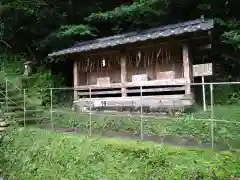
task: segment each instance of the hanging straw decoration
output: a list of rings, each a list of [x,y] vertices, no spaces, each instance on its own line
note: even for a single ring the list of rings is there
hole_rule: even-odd
[[[110,71],[111,69],[111,62],[114,58],[114,55],[112,58],[107,60],[107,71]]]
[[[102,69],[106,67],[106,59],[103,57],[101,64],[101,72],[104,70]]]
[[[144,51],[141,56],[141,60],[143,64],[144,69],[145,67],[145,61],[146,57]],[[141,62],[139,64],[141,67]]]
[[[170,49],[168,49],[168,58],[169,62],[171,62],[171,58]]]
[[[116,67],[117,59],[118,61],[118,56],[115,56],[112,60],[111,66],[113,67],[111,68],[115,68],[114,69],[118,67],[117,65]]]
[[[100,65],[101,67],[101,59],[97,58],[93,61],[96,61],[94,62],[95,66],[93,67],[94,69],[94,71],[99,72],[100,72],[100,67],[101,69]]]
[[[137,62],[136,67],[138,67],[141,60],[141,55],[142,55],[140,51],[139,50],[137,58]]]
[[[154,59],[154,53],[153,50],[151,54],[150,65],[153,65]]]
[[[161,46],[157,52],[156,51],[156,55],[155,64],[157,68],[159,63],[159,58],[162,54],[162,51]]]
[[[161,54],[162,50],[160,47],[157,53],[157,60]]]
[[[168,49],[166,47],[165,54],[165,61],[167,65],[168,63]]]
[[[175,72],[175,61],[174,60],[170,62],[172,62],[172,71]],[[169,57],[171,61],[171,51],[169,51]]]
[[[83,63],[85,61],[79,61],[79,65],[81,69],[82,72],[84,72],[84,68]]]
[[[130,65],[130,55],[129,55],[127,56],[126,57],[126,64],[128,68]]]
[[[90,59],[88,57],[87,62],[87,64],[86,64],[84,72],[87,72],[89,70],[90,66]],[[83,65],[83,63],[81,64]],[[85,67],[83,67],[83,68],[84,68]]]
[[[117,56],[116,60],[116,64],[115,65],[117,66],[121,64],[121,56]]]
[[[89,62],[91,62],[90,65],[90,70],[88,71],[92,72],[94,69],[95,60],[94,59]]]
[[[146,62],[146,66],[148,67],[149,66],[150,58],[151,57],[149,53],[149,52],[150,51],[146,52],[147,57]]]
[[[147,52],[147,62],[146,63],[147,67],[149,67],[151,56],[151,54],[148,50]]]
[[[86,72],[87,66],[87,61],[80,61],[80,64],[82,72]]]

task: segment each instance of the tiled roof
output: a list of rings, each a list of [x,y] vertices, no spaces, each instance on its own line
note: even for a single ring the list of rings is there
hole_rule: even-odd
[[[133,32],[125,34],[112,36],[105,38],[96,39],[96,40],[82,42],[78,43],[72,47],[49,54],[49,56],[58,56],[66,54],[76,53],[79,52],[83,52],[105,48],[111,47],[119,45],[128,44],[144,41],[148,40],[155,39],[172,36],[180,35],[186,33],[201,31],[207,31],[213,28],[214,24],[212,19],[206,20],[200,19],[196,19],[198,20],[189,21],[172,25],[169,25],[150,29],[139,32]]]

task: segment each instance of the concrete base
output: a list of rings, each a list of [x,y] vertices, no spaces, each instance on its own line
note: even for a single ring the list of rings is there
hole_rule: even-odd
[[[79,99],[79,100],[74,102],[74,104],[75,108],[81,111],[89,111],[90,109],[94,111],[110,110],[113,111],[140,111],[140,110],[142,106],[143,111],[146,112],[162,112],[176,109],[179,110],[184,111],[185,108],[188,107],[192,106],[194,103],[194,99],[192,95],[165,95],[163,96],[153,96],[133,97],[125,97],[103,98],[96,98],[88,99],[90,98],[83,99]]]
[[[7,128],[8,127],[0,127],[0,132],[5,131]]]
[[[6,121],[2,121],[1,123],[0,121],[0,127],[4,127],[8,126],[8,123]]]

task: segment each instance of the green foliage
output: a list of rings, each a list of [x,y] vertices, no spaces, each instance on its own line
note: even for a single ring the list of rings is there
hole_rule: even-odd
[[[58,32],[57,33],[57,37],[62,37],[75,36],[77,35],[82,36],[89,35],[93,35],[92,32],[92,28],[89,27],[91,26],[85,25],[79,24],[81,25],[69,25],[61,26]]]
[[[44,105],[49,104],[50,100],[50,88],[58,87],[62,86],[63,78],[61,78],[62,76],[57,74],[53,75],[51,71],[46,69],[45,66],[39,67],[37,71],[32,73],[30,76],[22,76],[24,71],[24,62],[27,61],[24,55],[12,55],[2,54],[0,57],[1,73],[3,78],[0,78],[2,81],[4,78],[8,78],[13,84],[9,84],[8,86],[13,85],[17,85],[22,88],[27,89],[27,96],[30,97],[35,97],[35,101],[41,101]],[[0,84],[6,85],[4,81]]]
[[[235,50],[239,50],[240,34],[240,20],[239,22],[236,18],[225,21],[221,19],[217,19],[216,22],[221,26],[225,28],[225,30],[222,35],[222,41],[223,43],[231,46]]]
[[[234,46],[234,48],[239,49],[240,49],[240,44],[239,46],[240,40],[240,31],[238,30],[230,30],[232,31],[224,32],[223,37],[224,37],[224,41],[223,42]]]
[[[0,8],[0,52],[5,52],[25,54],[25,56],[12,57],[16,60],[8,60],[13,63],[9,66],[17,66],[10,69],[17,69],[17,73],[22,73],[22,67],[21,62],[26,58],[35,62],[37,66],[45,64],[47,68],[52,67],[52,63],[60,64],[60,58],[55,58],[51,60],[45,57],[49,53],[56,50],[68,47],[77,41],[89,40],[93,36],[107,36],[125,31],[136,30],[143,28],[149,28],[159,25],[195,19],[203,15],[207,18],[214,18],[216,23],[215,29],[213,35],[213,56],[216,61],[216,65],[219,69],[216,79],[222,81],[239,81],[240,77],[239,75],[240,59],[239,53],[240,35],[240,18],[237,6],[236,1],[218,1],[212,0],[190,1],[160,0],[138,0],[134,1],[128,0],[124,1],[118,0],[112,1],[108,0],[104,1],[100,0],[80,1],[74,0],[66,1],[34,0],[27,3],[23,0],[2,0]],[[219,88],[215,91],[219,94],[215,98],[217,103],[237,103],[239,100],[239,88],[228,88]],[[65,64],[61,64],[54,72],[66,72],[66,68]],[[0,55],[1,67],[4,62],[6,64],[7,59],[5,55]],[[59,81],[59,77],[52,82],[46,82],[48,88],[51,84]],[[50,76],[54,78],[58,76]],[[41,83],[41,86],[46,86]]]
[[[90,13],[95,12],[96,9],[108,8],[116,7],[121,0],[117,0],[113,2],[109,0],[103,1],[92,0],[88,1],[76,1],[78,0],[64,1],[35,0],[28,2],[21,0],[3,0],[0,12],[0,45],[9,52],[19,53],[23,52],[31,56],[35,56],[34,61],[40,62],[45,58],[47,54],[57,49],[65,48],[70,45],[75,41],[84,38],[89,37],[95,27],[89,26],[84,20]],[[72,38],[62,38],[67,36]]]
[[[106,179],[113,180],[120,179],[133,180],[137,179],[142,180],[154,178],[173,179],[187,179],[196,178],[200,176],[204,179],[214,179],[214,173],[218,179],[229,179],[230,177],[239,176],[239,155],[226,152],[221,154],[206,150],[191,149],[164,147],[150,143],[139,142],[116,139],[91,138],[87,139],[81,136],[62,134],[34,129],[16,129],[3,138],[1,142],[0,151],[2,155],[0,162],[3,174],[8,180],[15,179],[66,179],[79,180]]]
[[[42,8],[46,7],[47,5],[47,1],[43,0],[35,0],[29,1],[27,4],[26,1],[22,0],[2,0],[3,7],[4,5],[6,9],[7,8],[12,8],[25,11],[26,13],[33,14],[37,14],[38,11]]]
[[[39,42],[36,43],[37,49],[40,50],[47,50],[47,51],[52,48],[57,48],[61,47],[61,44],[66,44],[66,46],[71,46],[72,43],[75,43],[74,38],[79,39],[79,37],[84,37],[84,38],[92,36],[94,36],[94,31],[96,31],[96,29],[91,27],[88,25],[81,24],[79,25],[63,25],[55,32],[53,32],[51,33]],[[53,58],[54,62],[57,62],[57,60]],[[45,62],[49,63],[49,59]]]
[[[212,137],[211,132],[212,124],[210,120],[211,116],[211,112],[209,111],[204,112],[201,108],[197,108],[195,112],[187,114],[180,118],[175,117],[169,118],[159,118],[143,117],[143,130],[145,135],[155,136],[159,138],[159,142],[162,136],[165,143],[182,144],[179,142],[185,139],[193,146],[204,146],[211,147]],[[214,116],[219,122],[214,123],[214,142],[217,149],[239,149],[240,137],[240,127],[238,123],[240,119],[239,105],[236,104],[232,105],[218,105],[214,107]],[[114,136],[121,136],[122,133],[131,137],[140,137],[141,126],[140,123],[140,117],[123,117],[117,114],[113,116],[108,114],[102,115],[95,114],[93,113],[91,117],[91,127],[93,134],[97,134],[101,135],[107,133]],[[55,111],[53,115],[54,128],[77,128],[83,133],[89,133],[90,123],[90,118],[88,114],[84,114],[70,111],[72,109],[62,108],[58,108],[54,106]],[[223,123],[221,120],[227,121]]]
[[[219,86],[215,86],[214,95],[215,100],[215,104],[239,104],[240,102],[240,90],[239,85],[217,85]]]
[[[63,80],[60,75],[56,77],[53,75],[52,74],[50,70],[46,71],[39,70],[39,71],[33,74],[29,77],[22,78],[24,85],[23,85],[27,90],[27,95],[30,96],[35,96],[35,98],[40,99],[43,105],[47,105],[50,104],[50,88],[59,87],[62,85]],[[61,97],[63,95],[57,94],[53,94],[54,97],[59,96]],[[54,81],[55,78],[55,80],[57,79],[59,81]]]
[[[24,55],[12,55],[4,54],[0,54],[0,65],[1,71],[6,71],[4,72],[10,74],[8,75],[15,74],[22,75],[24,71],[24,62],[26,62],[26,56]]]
[[[114,29],[121,28],[121,26],[125,24],[126,23],[131,23],[131,25],[135,25],[138,27],[150,27],[159,24],[163,18],[166,13],[165,10],[166,6],[167,8],[168,1],[164,0],[138,0],[133,3],[134,4],[128,5],[123,5],[114,9],[115,10],[105,12],[101,12],[93,13],[88,17],[85,19],[91,22],[92,21],[98,21],[102,22],[107,21],[114,22]]]
[[[26,3],[24,0],[1,0],[2,4],[0,10],[0,40],[1,52],[5,52],[24,53],[39,64],[45,63],[49,66],[52,62],[45,61],[48,53],[56,50],[65,48],[80,40],[93,39],[92,35],[101,36],[107,36],[125,31],[136,30],[143,28],[147,28],[154,27],[158,25],[199,18],[201,14],[217,20],[216,28],[214,32],[214,54],[220,67],[226,69],[225,73],[219,73],[221,80],[231,75],[231,80],[239,78],[238,69],[240,65],[239,60],[239,38],[240,33],[239,23],[240,19],[238,12],[236,1],[217,1],[213,0],[189,1],[161,0],[139,0],[135,1],[127,0],[123,1],[119,0],[112,1],[108,0],[103,1],[101,0],[79,1],[75,0],[65,1],[35,0]],[[94,33],[96,28],[98,31]]]

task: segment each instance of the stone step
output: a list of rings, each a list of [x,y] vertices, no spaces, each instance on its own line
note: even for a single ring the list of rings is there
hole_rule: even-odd
[[[0,122],[0,127],[6,127],[10,124],[9,123],[5,121],[1,121],[3,122]]]
[[[7,95],[9,96],[7,97],[13,101],[22,101],[23,103],[23,95],[19,94],[16,95],[16,94],[12,95]],[[0,101],[5,101],[6,100],[5,96],[0,96]]]
[[[12,104],[13,105],[9,105],[6,107],[5,108],[4,112],[10,112],[23,111],[23,107]]]
[[[14,87],[8,87],[8,89],[7,93],[10,95],[16,94],[20,94],[23,93],[21,90]],[[4,94],[5,92],[5,87],[4,89]],[[2,90],[2,92],[3,92],[3,91]]]
[[[19,117],[17,116],[22,117],[24,116],[24,111],[22,110],[17,110],[15,111],[7,111],[9,112],[5,111],[4,114],[4,116],[7,117],[11,117],[15,116],[13,117]],[[29,110],[28,112],[28,109],[25,113],[26,116],[28,117],[35,116],[35,114],[39,115],[38,114],[42,115],[41,114],[45,112],[43,111],[31,111]]]
[[[13,106],[19,106],[23,107],[24,106],[24,102],[23,99],[17,100],[15,100],[11,99],[10,101],[9,99],[7,103],[9,107],[11,106],[15,107]],[[25,104],[27,109],[36,109],[36,107],[41,108],[41,105],[40,104],[36,104],[32,103],[27,100],[26,100]],[[0,103],[2,103],[5,108],[5,97],[2,101],[0,98]]]
[[[23,116],[24,114],[24,110],[15,110],[17,111],[12,111],[6,112],[4,113],[5,117],[10,116]],[[35,112],[27,111],[26,110],[25,115],[28,116],[35,114],[33,113]]]
[[[40,124],[44,122],[44,121],[49,122],[51,121],[47,119],[48,120],[41,118],[29,118],[31,119],[26,119],[25,122],[27,124]],[[24,120],[22,119],[18,119],[17,122],[19,124],[24,124]]]
[[[23,108],[23,102],[13,101],[13,102],[9,100],[7,103],[8,107],[13,106],[13,107],[19,105],[17,106],[22,106]],[[0,102],[0,103],[4,104],[1,106],[5,109],[6,106],[5,101],[4,102]]]
[[[8,119],[16,119],[17,117],[17,121],[23,121],[24,117],[24,112],[7,112],[9,113],[5,113],[5,117]],[[26,121],[30,121],[35,120],[37,121],[43,119],[44,117],[38,114],[37,114],[38,116],[32,112],[26,112],[25,117]],[[50,115],[49,116],[50,118]]]
[[[0,127],[0,132],[6,131],[7,127]]]

